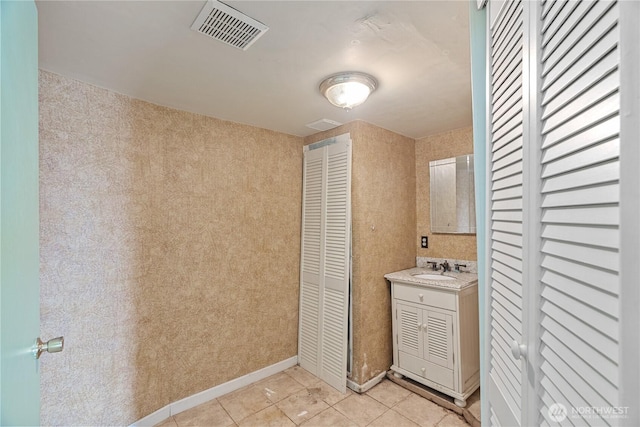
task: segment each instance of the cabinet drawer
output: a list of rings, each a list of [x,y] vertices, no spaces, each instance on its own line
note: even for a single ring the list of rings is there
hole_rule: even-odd
[[[454,391],[454,379],[453,370],[434,364],[423,359],[418,358],[402,352],[398,352],[399,359],[398,363],[400,367],[415,374],[448,388]]]
[[[455,301],[455,296],[453,292],[444,291],[435,289],[418,287],[401,284],[394,284],[394,298],[415,303],[422,304],[454,311],[456,310]]]

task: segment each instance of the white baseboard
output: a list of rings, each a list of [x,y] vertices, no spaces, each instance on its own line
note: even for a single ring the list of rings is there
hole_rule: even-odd
[[[347,379],[347,386],[352,390],[358,393],[365,393],[383,380],[386,376],[386,372],[382,372],[362,385],[361,385],[354,382],[354,381]]]
[[[219,385],[172,403],[137,421],[130,426],[133,427],[151,427],[163,421],[171,416],[187,410],[206,402],[241,388],[294,366],[298,363],[298,356],[294,356],[290,358]]]

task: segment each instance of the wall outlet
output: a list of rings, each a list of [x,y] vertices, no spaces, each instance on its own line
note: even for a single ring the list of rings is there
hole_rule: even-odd
[[[421,248],[428,248],[428,237],[426,236],[421,236]]]

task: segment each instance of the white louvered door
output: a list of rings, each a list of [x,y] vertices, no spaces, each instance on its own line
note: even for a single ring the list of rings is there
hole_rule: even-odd
[[[512,341],[521,342],[523,330],[523,125],[524,121],[523,78],[523,40],[524,22],[522,1],[490,2],[489,7],[500,7],[499,11],[491,11],[497,16],[490,27],[489,44],[489,110],[491,115],[488,158],[491,162],[488,172],[490,219],[489,241],[491,245],[487,252],[489,265],[488,292],[490,300],[488,305],[490,354],[488,358],[488,392],[491,396],[490,419],[493,425],[520,425],[523,376],[522,363],[513,358],[509,351]]]
[[[320,142],[304,149],[302,238],[299,337],[299,364],[342,392],[346,392],[347,360],[347,339],[350,269],[350,243],[351,143],[349,135],[343,135],[332,140]]]
[[[323,262],[323,255],[321,238],[324,234],[324,228],[325,216],[323,210],[324,202],[324,190],[325,150],[318,149],[304,152],[303,177],[303,204],[301,256],[301,262],[298,357],[300,366],[315,374],[318,374],[320,325],[320,304],[321,266]]]
[[[489,29],[489,147],[488,198],[490,209],[488,254],[489,260],[487,313],[489,320],[490,341],[487,358],[490,425],[619,425],[619,419],[610,415],[620,406],[620,272],[620,84],[620,4],[615,1],[538,0],[490,2],[489,7],[501,7],[487,14],[494,17]]]
[[[574,416],[571,408],[609,408],[619,406],[618,389],[618,363],[619,260],[620,96],[618,3],[609,1],[591,1],[569,2],[544,1],[541,13],[541,212],[542,234],[541,245],[540,356],[540,423],[558,425],[549,408],[562,403],[569,415],[559,422],[563,425],[617,425],[617,420],[593,414],[586,417]]]
[[[431,310],[424,310],[422,313],[423,318],[424,344],[424,359],[441,366],[449,369],[453,369],[453,315]]]
[[[397,305],[398,327],[398,350],[403,353],[419,358],[423,357],[422,351],[423,347],[422,318],[422,309],[399,303]]]

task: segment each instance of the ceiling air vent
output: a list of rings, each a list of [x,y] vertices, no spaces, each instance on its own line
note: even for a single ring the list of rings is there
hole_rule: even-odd
[[[323,131],[327,130],[332,129],[341,125],[342,125],[342,123],[328,119],[321,119],[314,122],[307,124],[306,123],[306,127],[316,130]]]
[[[194,30],[229,45],[242,50],[246,50],[260,37],[268,30],[267,26],[218,1],[216,0],[209,0],[205,5],[191,27]]]

